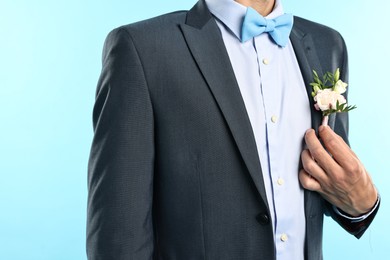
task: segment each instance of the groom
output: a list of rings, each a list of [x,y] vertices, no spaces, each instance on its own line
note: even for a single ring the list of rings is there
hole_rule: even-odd
[[[349,232],[359,238],[369,226],[379,207],[378,195],[369,175],[359,160],[347,145],[348,115],[342,112],[329,118],[329,126],[320,127],[321,113],[315,110],[311,94],[312,69],[322,74],[340,68],[342,80],[347,81],[347,54],[343,38],[333,29],[296,17],[292,17],[283,13],[281,2],[277,0],[200,0],[189,12],[176,12],[116,29],[109,34],[104,47],[103,69],[99,80],[93,118],[95,132],[89,163],[89,186],[87,232],[87,251],[89,259],[214,259],[322,259],[322,230],[324,213],[329,215]],[[317,139],[316,132],[324,145]]]

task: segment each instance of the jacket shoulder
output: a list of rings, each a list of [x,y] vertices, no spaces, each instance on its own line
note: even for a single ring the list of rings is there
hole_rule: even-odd
[[[104,46],[104,50],[120,42],[124,43],[129,42],[139,47],[139,49],[148,49],[160,46],[165,43],[171,43],[175,40],[180,39],[180,34],[181,36],[179,25],[185,23],[187,14],[187,11],[178,11],[166,14],[140,21],[118,27],[110,31],[106,38]]]
[[[338,44],[344,45],[344,41],[343,38],[340,33],[336,30],[332,28],[325,25],[308,20],[297,16],[294,16],[294,27],[295,31],[303,35],[310,34],[314,40],[314,41],[319,42],[329,43],[330,44],[332,42]]]
[[[178,28],[179,24],[184,23],[186,19],[187,11],[178,11],[166,14],[144,20],[129,24],[121,26],[112,30],[109,34],[115,34],[120,31],[130,33],[128,34],[138,36],[143,35],[160,35],[168,32],[173,30],[174,28]]]
[[[336,30],[324,25],[298,17],[294,17],[294,26],[292,32],[294,34],[294,38],[303,40],[304,42],[309,43],[311,47],[315,47],[311,51],[316,55],[321,63],[321,66],[324,71],[333,71],[337,68],[342,69],[347,74],[347,70],[348,56],[346,44],[341,34]],[[347,75],[344,75],[344,80],[347,80]]]

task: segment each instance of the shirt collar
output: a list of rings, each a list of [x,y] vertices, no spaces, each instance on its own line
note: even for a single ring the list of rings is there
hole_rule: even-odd
[[[241,29],[244,17],[246,16],[247,7],[240,4],[233,0],[205,0],[208,7],[211,13],[234,33],[237,38],[241,40]],[[265,18],[271,19],[283,14],[283,8],[280,0],[276,0],[275,5],[273,11]]]

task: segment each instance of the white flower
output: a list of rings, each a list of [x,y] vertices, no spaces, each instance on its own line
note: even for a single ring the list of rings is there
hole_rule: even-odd
[[[338,80],[335,85],[334,87],[334,91],[340,94],[342,94],[346,92],[346,90],[347,86],[349,85],[341,80]]]
[[[334,114],[332,113],[346,112],[350,111],[356,108],[356,106],[348,106],[345,97],[341,95],[346,92],[347,84],[340,80],[340,70],[338,67],[335,72],[336,73],[326,72],[321,79],[318,74],[314,69],[313,72],[314,82],[310,83],[313,88],[313,92],[310,94],[313,96],[315,103],[314,105],[317,110],[322,111],[323,119],[322,125],[327,125],[328,123],[329,115]]]
[[[324,89],[318,91],[316,96],[314,97],[314,101],[318,102],[315,105],[315,106],[317,110],[325,111],[331,109],[336,109],[337,105],[336,105],[338,100],[339,104],[340,105],[346,103],[346,100],[344,96],[343,96],[339,93],[330,89]]]

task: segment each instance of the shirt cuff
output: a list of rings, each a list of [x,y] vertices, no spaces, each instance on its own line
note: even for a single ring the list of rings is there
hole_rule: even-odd
[[[375,211],[378,206],[380,201],[380,196],[378,192],[378,197],[376,202],[373,208],[367,213],[363,215],[356,217],[350,216],[343,212],[335,206],[333,204],[333,210],[339,215],[349,220],[353,223],[355,223],[360,222],[364,220],[368,217]]]

